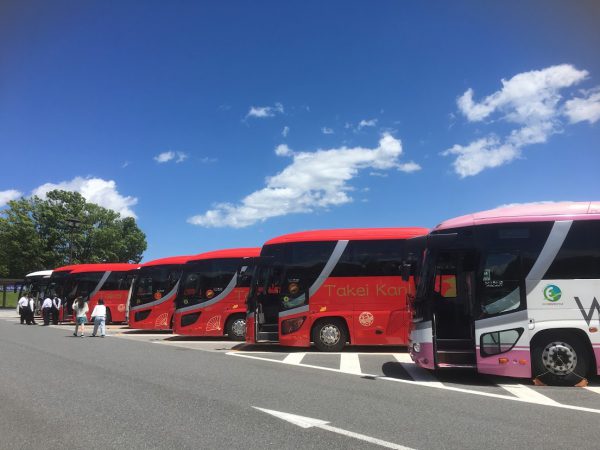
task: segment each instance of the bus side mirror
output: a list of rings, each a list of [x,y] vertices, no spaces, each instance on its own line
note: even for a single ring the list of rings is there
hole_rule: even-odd
[[[401,274],[402,280],[406,282],[409,281],[412,270],[412,264],[410,263],[403,263],[401,267]]]

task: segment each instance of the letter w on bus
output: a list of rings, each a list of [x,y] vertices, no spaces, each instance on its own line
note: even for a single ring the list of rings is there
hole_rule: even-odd
[[[589,326],[591,322],[594,312],[597,311],[600,320],[600,304],[596,298],[594,297],[589,311],[586,311],[579,298],[580,297],[574,297],[577,304],[584,318]]]

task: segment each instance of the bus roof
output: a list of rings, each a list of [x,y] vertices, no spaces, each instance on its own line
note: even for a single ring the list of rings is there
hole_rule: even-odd
[[[51,270],[41,270],[43,271],[38,271],[32,272],[26,275],[26,278],[33,277],[38,277],[47,278],[51,275],[53,271]]]
[[[154,260],[141,264],[140,268],[141,267],[148,267],[164,265],[176,265],[185,264],[189,260],[195,256],[193,255],[184,255],[180,256],[167,257]]]
[[[253,257],[258,257],[260,254],[261,248],[256,248],[241,248],[225,249],[207,252],[192,256],[187,262],[211,259],[238,258]]]
[[[367,228],[345,229],[319,230],[305,231],[283,235],[269,240],[264,245],[298,242],[319,241],[356,240],[375,240],[398,239],[408,239],[419,236],[425,235],[430,231],[426,228],[416,227],[409,227],[407,228]]]
[[[83,265],[79,264],[76,264],[78,265],[70,265],[64,266],[57,268],[53,269],[53,273],[62,272],[69,272]]]
[[[98,264],[85,264],[79,265],[72,269],[71,272],[73,274],[78,273],[101,272],[112,271],[121,272],[133,270],[139,268],[140,266],[139,264],[117,263],[100,263]]]
[[[600,201],[593,202],[549,202],[509,205],[490,210],[462,216],[444,221],[437,226],[434,231],[471,226],[499,223],[524,222],[535,222],[565,220],[600,220]]]

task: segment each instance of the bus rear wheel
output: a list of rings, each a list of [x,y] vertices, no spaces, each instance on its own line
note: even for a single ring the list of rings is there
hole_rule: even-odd
[[[532,350],[532,363],[534,376],[546,384],[550,385],[567,386],[573,386],[583,380],[589,372],[590,362],[589,352],[582,340],[574,334],[570,333],[553,333],[543,338],[536,343]]]
[[[246,332],[246,322],[245,317],[241,316],[234,316],[227,321],[226,332],[230,340],[241,341],[245,340]]]
[[[347,341],[348,335],[345,323],[339,319],[323,319],[314,326],[312,339],[318,350],[326,352],[337,352],[342,350]]]

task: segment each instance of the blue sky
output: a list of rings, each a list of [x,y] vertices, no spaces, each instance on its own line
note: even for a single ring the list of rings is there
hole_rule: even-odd
[[[18,195],[41,194],[56,186],[80,191],[90,200],[136,217],[150,244],[143,260],[237,246],[258,246],[271,237],[298,230],[339,227],[434,226],[444,219],[509,203],[600,199],[600,56],[600,8],[592,2],[564,1],[445,2],[339,1],[258,2],[128,1],[14,1],[0,4],[0,206]]]

